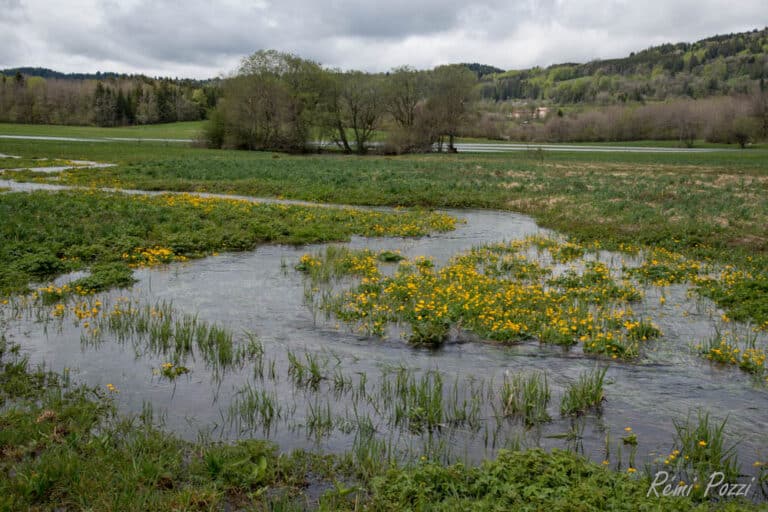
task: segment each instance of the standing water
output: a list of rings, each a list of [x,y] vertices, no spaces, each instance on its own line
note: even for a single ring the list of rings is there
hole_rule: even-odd
[[[690,298],[687,285],[645,289],[645,298],[632,308],[659,326],[664,336],[643,346],[640,358],[633,362],[608,361],[584,354],[578,346],[569,349],[531,341],[510,345],[496,345],[459,333],[438,349],[414,348],[396,336],[378,338],[356,332],[310,304],[307,277],[293,269],[303,254],[322,251],[328,244],[298,247],[264,245],[251,252],[226,254],[134,272],[139,282],[130,290],[113,291],[94,297],[105,308],[119,304],[172,304],[172,309],[230,329],[240,357],[230,365],[215,365],[200,351],[180,360],[136,340],[121,340],[109,331],[96,337],[85,334],[82,323],[16,304],[3,308],[9,339],[21,345],[34,362],[43,362],[56,371],[67,369],[79,381],[102,388],[110,383],[120,391],[114,397],[123,412],[138,413],[151,409],[166,428],[188,438],[204,435],[222,439],[269,438],[285,450],[300,448],[339,453],[378,449],[382,455],[409,461],[424,454],[445,461],[478,462],[505,447],[557,447],[577,450],[594,460],[627,467],[630,450],[636,466],[659,462],[673,447],[676,420],[683,422],[700,408],[719,421],[727,419],[728,438],[739,442],[737,449],[743,473],[754,474],[753,462],[768,459],[766,389],[737,369],[714,366],[697,354],[694,345],[714,336],[721,313],[707,300]],[[463,221],[455,231],[416,239],[356,237],[344,245],[354,249],[395,250],[408,258],[429,257],[440,267],[456,254],[479,245],[519,239],[536,234],[549,234],[528,217],[508,212],[452,210],[444,212]],[[531,426],[501,414],[501,388],[510,375],[545,371],[552,394],[549,412],[552,420]],[[605,401],[601,411],[578,417],[561,417],[557,405],[567,386],[598,365],[607,366]],[[620,267],[624,255],[601,251],[597,257],[611,267]],[[164,377],[163,366],[170,364],[190,370],[172,379]],[[621,446],[627,428],[637,436],[637,447]],[[427,419],[435,399],[442,411],[437,422]],[[37,187],[6,182],[2,186],[26,190]],[[730,329],[749,329],[730,323]]]

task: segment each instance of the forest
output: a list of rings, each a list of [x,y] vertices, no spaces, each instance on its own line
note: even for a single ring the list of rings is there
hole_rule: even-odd
[[[110,74],[86,75],[65,75],[48,70],[24,69],[11,70],[13,74],[0,73],[0,122],[43,124],[116,126],[136,125],[198,120],[206,118],[207,110],[215,105],[219,89],[215,81],[202,81],[170,79],[155,79],[147,77]],[[35,71],[34,75],[21,73]]]

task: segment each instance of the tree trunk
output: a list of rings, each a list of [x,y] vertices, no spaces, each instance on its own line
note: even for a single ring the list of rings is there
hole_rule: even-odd
[[[339,136],[339,140],[345,153],[350,154],[352,151],[347,139],[345,130],[340,118],[337,122],[337,129]]]

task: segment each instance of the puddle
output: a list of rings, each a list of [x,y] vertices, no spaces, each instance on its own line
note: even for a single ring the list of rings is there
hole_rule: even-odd
[[[25,171],[31,171],[40,173],[53,174],[74,169],[100,169],[114,167],[116,164],[82,160],[68,160],[69,165],[59,166],[37,167],[24,167],[4,169],[0,170],[0,175],[4,172]],[[22,157],[16,156],[0,154],[0,158],[20,159]]]

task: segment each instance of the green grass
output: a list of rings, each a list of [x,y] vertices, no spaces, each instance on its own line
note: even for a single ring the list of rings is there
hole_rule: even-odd
[[[149,266],[203,256],[218,251],[250,250],[260,243],[285,243],[296,244],[345,240],[354,234],[369,236],[420,236],[435,230],[453,229],[453,218],[433,213],[413,212],[390,213],[358,210],[260,204],[239,200],[204,199],[186,195],[136,196],[90,190],[81,192],[7,193],[0,195],[0,218],[14,220],[0,224],[0,293],[23,291],[30,282],[43,282],[64,273],[93,266],[94,275],[74,285],[96,291],[111,287],[131,284],[126,266]]]
[[[20,135],[89,138],[113,138],[168,139],[196,139],[201,133],[205,121],[190,121],[173,123],[118,127],[76,126],[0,123],[0,135]],[[643,140],[641,141],[620,141],[564,143],[560,145],[645,147],[678,148],[682,146],[678,140]],[[533,143],[521,141],[509,141],[483,138],[461,137],[456,139],[456,143],[527,144],[535,145],[542,144],[559,144],[557,143]],[[710,143],[703,140],[696,140],[693,147],[698,148],[725,149],[739,149],[737,144]],[[371,140],[375,142],[384,142],[387,137],[387,131],[375,130]],[[749,149],[766,149],[766,144],[754,144]],[[351,142],[354,138],[351,131],[346,135]]]
[[[547,145],[576,146],[602,146],[625,147],[679,148],[687,148],[679,140],[654,140],[620,141],[584,142],[568,142],[564,143],[550,142],[537,142],[493,139],[474,137],[460,137],[456,139],[456,143],[499,144],[527,144],[532,146]],[[694,141],[693,148],[724,149],[739,149],[738,144],[712,143],[702,139]],[[763,143],[758,144],[753,144],[747,149],[765,149],[767,146]]]
[[[12,169],[21,169],[42,167],[65,166],[73,165],[70,161],[58,159],[46,159],[4,158],[0,158],[0,174],[3,170]]]
[[[546,374],[542,372],[528,375],[517,374],[510,377],[505,376],[501,392],[502,408],[504,416],[519,416],[523,418],[526,425],[548,422],[551,418],[547,412],[547,406],[551,396]]]
[[[566,510],[656,511],[693,510],[704,511],[721,507],[725,510],[748,510],[755,506],[741,503],[695,504],[690,498],[665,498],[647,497],[648,481],[643,478],[632,478],[600,468],[566,452],[555,451],[550,454],[537,449],[524,452],[502,451],[495,460],[488,461],[476,468],[457,465],[448,467],[429,462],[408,470],[393,469],[381,477],[375,478],[372,485],[372,510],[429,510],[442,511],[465,510],[513,510],[517,511]]]
[[[0,414],[0,499],[0,510],[92,509],[97,510],[219,510],[226,506],[237,508],[247,503],[259,504],[269,510],[270,503],[299,496],[309,476],[308,469],[310,465],[324,477],[311,477],[319,480],[332,477],[335,469],[320,457],[314,457],[298,452],[291,456],[278,455],[275,445],[257,440],[243,441],[233,445],[210,443],[196,445],[185,442],[152,427],[151,417],[123,418],[117,416],[108,392],[71,385],[55,374],[31,368],[3,338],[1,343],[0,402],[5,406]],[[277,493],[261,495],[265,488]]]
[[[150,138],[173,139],[195,139],[200,133],[203,125],[203,121],[193,121],[189,122],[180,122],[172,123],[110,128],[91,126],[70,126],[0,123],[0,135],[19,135],[87,138]]]
[[[371,443],[345,458],[278,453],[274,446],[254,439],[236,444],[188,443],[151,426],[150,418],[125,418],[117,415],[107,392],[71,385],[66,378],[32,368],[0,335],[0,509],[189,510],[233,509],[294,510],[301,508],[391,510],[711,510],[747,510],[758,507],[732,501],[693,503],[690,498],[649,499],[647,475],[612,472],[567,452],[506,452],[478,467],[444,466],[430,461],[395,467]],[[528,212],[547,225],[583,240],[598,240],[606,247],[643,244],[748,268],[753,274],[734,275],[711,293],[744,309],[743,296],[751,299],[743,315],[758,315],[765,303],[751,284],[765,277],[768,206],[765,200],[768,153],[762,150],[686,155],[576,154],[448,155],[393,157],[293,156],[200,150],[174,145],[146,143],[72,143],[0,140],[1,153],[117,162],[120,166],[95,173],[75,171],[64,178],[67,182],[152,189],[201,190],[289,197],[346,203],[500,208]],[[152,264],[224,250],[247,249],[266,241],[289,243],[343,239],[354,233],[373,235],[384,218],[353,220],[340,210],[265,207],[199,202],[191,198],[140,199],[96,192],[0,194],[1,274],[6,289],[21,289],[31,280],[44,280],[66,271],[88,267],[96,271],[80,288],[103,289],[126,280],[128,265]],[[392,387],[380,392],[393,420],[413,432],[426,432],[473,416],[450,407],[442,390],[449,389],[438,374],[400,370],[383,380]],[[697,456],[691,469],[729,467],[730,448],[722,439],[722,426],[700,420],[678,425],[678,451]],[[305,357],[294,366],[304,382],[343,382],[318,360]],[[243,394],[244,410],[273,419],[279,412],[271,395]],[[329,427],[327,402],[317,401],[311,419],[317,432]],[[595,404],[600,396],[594,377],[572,403]],[[675,279],[676,269],[648,267],[649,279]],[[540,277],[535,268],[513,265],[504,272]],[[402,229],[402,222],[391,221],[390,230]],[[318,498],[317,484],[329,489]],[[328,274],[349,273],[341,267]]]
[[[739,475],[736,444],[728,439],[725,434],[727,420],[720,422],[713,422],[706,412],[698,411],[695,419],[690,416],[684,421],[675,422],[676,433],[673,452],[665,459],[666,470],[672,469],[687,481],[691,481],[695,478],[702,482],[707,481],[713,472],[723,472],[727,481],[735,481]]]
[[[580,375],[577,381],[568,386],[562,399],[560,409],[562,415],[577,415],[586,413],[587,411],[600,408],[605,396],[603,389],[607,367],[601,369],[595,368],[594,370],[585,372]]]

